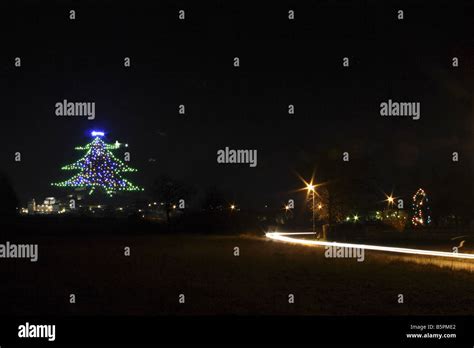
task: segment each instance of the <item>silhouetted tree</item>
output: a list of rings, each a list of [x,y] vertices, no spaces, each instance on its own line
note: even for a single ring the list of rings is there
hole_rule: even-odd
[[[171,221],[170,220],[170,214],[173,209],[173,205],[178,205],[180,199],[187,201],[195,194],[195,189],[191,186],[173,179],[166,175],[161,175],[154,183],[152,188],[152,192],[153,198],[163,204],[165,210],[167,222]]]
[[[11,183],[7,178],[6,174],[0,172],[0,216],[13,216],[17,213],[17,209],[19,201]]]
[[[207,189],[204,196],[203,203],[202,205],[203,209],[208,210],[214,211],[215,210],[223,210],[226,205],[226,201],[224,192],[215,186],[212,186]]]
[[[351,162],[343,162],[341,158],[342,151],[333,150],[319,153],[314,156],[310,155],[303,160],[300,167],[312,168],[316,167],[316,184],[323,184],[316,188],[316,216],[330,224],[335,224],[344,220],[347,216],[352,214],[365,215],[371,210],[377,201],[377,194],[375,182],[375,172],[374,164],[370,161],[357,154],[356,150],[352,151]],[[317,208],[319,203],[321,203],[321,209]]]

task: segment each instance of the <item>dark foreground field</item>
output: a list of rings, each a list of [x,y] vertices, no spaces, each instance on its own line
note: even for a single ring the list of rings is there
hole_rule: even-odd
[[[219,314],[344,315],[348,314],[381,315],[429,314],[438,315],[472,314],[474,306],[474,273],[468,270],[474,266],[472,262],[455,263],[448,261],[430,263],[433,259],[393,256],[367,251],[364,263],[351,259],[326,259],[323,248],[299,246],[266,240],[263,236],[216,236],[180,235],[104,236],[89,235],[81,236],[15,238],[11,242],[39,242],[39,260],[35,263],[25,260],[0,260],[0,271],[3,283],[0,289],[0,306],[2,314],[29,315],[149,315],[172,314]],[[124,246],[131,246],[131,257],[124,256]],[[185,294],[185,304],[178,304],[178,294]],[[290,293],[295,295],[295,304],[289,304],[287,298]],[[76,294],[76,304],[69,304],[70,293]],[[405,303],[398,304],[398,294],[403,294]],[[240,256],[235,257],[233,248],[240,247]]]

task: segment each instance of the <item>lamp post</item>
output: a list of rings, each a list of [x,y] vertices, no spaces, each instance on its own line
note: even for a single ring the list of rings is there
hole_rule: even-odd
[[[306,190],[307,188],[309,194],[310,192],[312,196],[312,232],[315,232],[315,185],[312,184],[312,181],[306,185]]]

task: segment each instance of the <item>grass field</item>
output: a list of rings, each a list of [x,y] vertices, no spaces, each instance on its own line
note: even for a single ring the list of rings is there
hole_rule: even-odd
[[[300,246],[267,240],[263,237],[247,236],[163,235],[151,236],[144,235],[132,237],[116,236],[99,237],[95,236],[41,237],[34,238],[39,245],[39,260],[35,263],[25,260],[1,260],[0,268],[4,283],[0,288],[0,303],[3,314],[28,315],[153,315],[170,314],[335,315],[425,315],[472,314],[474,306],[474,274],[468,270],[474,266],[472,261],[456,262],[381,253],[366,251],[364,263],[352,259],[328,259],[324,257],[324,248]],[[124,256],[124,246],[131,246],[131,257]],[[178,294],[185,294],[185,304],[178,304]],[[290,293],[295,295],[295,304],[289,304],[287,298]],[[69,304],[70,293],[76,294],[76,304]],[[397,294],[404,294],[404,304],[398,304]],[[240,248],[240,256],[233,256],[236,245]]]

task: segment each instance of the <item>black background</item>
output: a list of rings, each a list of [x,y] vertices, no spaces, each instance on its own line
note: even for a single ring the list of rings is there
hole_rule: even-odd
[[[67,178],[59,167],[74,162],[81,155],[72,148],[90,142],[89,131],[96,128],[107,132],[106,140],[129,143],[133,166],[140,170],[130,180],[147,189],[156,176],[163,173],[196,186],[200,191],[212,184],[230,191],[241,206],[253,208],[277,204],[299,185],[295,171],[308,178],[321,156],[340,163],[342,151],[350,151],[351,161],[346,168],[349,175],[352,164],[367,162],[367,171],[386,192],[392,186],[410,193],[422,186],[429,191],[449,180],[451,191],[461,190],[472,196],[474,191],[470,178],[472,172],[473,88],[472,2],[436,1],[385,2],[375,1],[268,2],[187,1],[133,2],[100,1],[58,2],[21,1],[8,4],[2,15],[5,28],[1,61],[3,107],[0,167],[9,175],[23,204],[29,199],[60,194],[49,185]],[[379,117],[379,104],[388,99],[421,102],[421,120]],[[252,169],[245,165],[224,166],[216,164],[216,151],[225,147],[258,150],[258,166]],[[90,122],[84,117],[56,117],[54,104],[63,100],[96,102],[96,119]],[[453,170],[451,155],[454,150],[460,153],[460,161]],[[351,68],[343,68],[341,59],[346,56],[351,59]],[[316,176],[325,180],[334,179],[317,168]],[[13,58],[22,57],[22,69],[13,67]],[[452,56],[459,57],[461,67],[451,68]],[[123,57],[131,57],[132,68],[123,68]],[[186,21],[178,20],[178,9],[186,9]],[[178,104],[186,104],[186,116],[178,115]],[[288,104],[295,104],[296,115],[289,116],[287,112]],[[13,162],[15,151],[22,152],[22,163]],[[295,10],[296,21],[286,19],[290,8]],[[404,9],[405,20],[397,20],[397,9]],[[235,55],[241,59],[241,68],[232,67]],[[69,9],[76,9],[76,21],[69,20]]]
[[[201,187],[215,183],[234,191],[241,205],[261,205],[274,201],[297,185],[293,172],[309,173],[308,164],[322,154],[350,150],[356,159],[369,159],[380,186],[392,184],[411,189],[421,183],[431,186],[447,178],[466,195],[472,195],[473,76],[474,70],[472,24],[474,6],[472,1],[337,1],[299,2],[166,1],[152,2],[85,1],[20,1],[1,4],[2,39],[0,59],[0,90],[2,98],[0,153],[0,168],[8,173],[23,203],[32,197],[52,194],[51,182],[61,179],[60,167],[77,159],[73,147],[88,142],[88,131],[93,128],[105,129],[109,140],[129,142],[134,166],[141,170],[134,182],[145,186],[159,173],[167,173]],[[412,318],[158,318],[146,319],[114,318],[39,318],[39,323],[57,323],[57,341],[108,342],[221,342],[229,341],[271,343],[296,342],[401,342]],[[216,150],[226,147],[259,149],[258,168],[217,166]],[[421,120],[380,118],[379,103],[389,98],[421,102]],[[54,103],[64,100],[96,102],[96,120],[59,118],[54,115]],[[16,342],[18,325],[36,318],[3,319],[0,344]],[[457,342],[470,343],[472,318],[445,318],[460,325]],[[451,151],[459,151],[463,157],[456,173],[450,166]],[[341,64],[343,56],[351,57],[351,67],[345,70]],[[287,9],[295,9],[296,21],[287,21]],[[15,151],[23,152],[21,165],[12,160]],[[288,116],[286,105],[295,103],[296,115]],[[451,57],[460,57],[460,68],[451,68]],[[186,9],[186,21],[178,21],[177,10]],[[123,68],[124,56],[132,57],[132,68]],[[186,104],[186,116],[178,116],[177,105]],[[397,9],[405,10],[405,21],[396,20]],[[241,68],[235,69],[232,65],[235,55],[241,58]],[[12,65],[16,55],[22,58],[21,70]],[[68,20],[68,10],[76,9],[76,21]],[[440,321],[429,317],[426,322]]]

